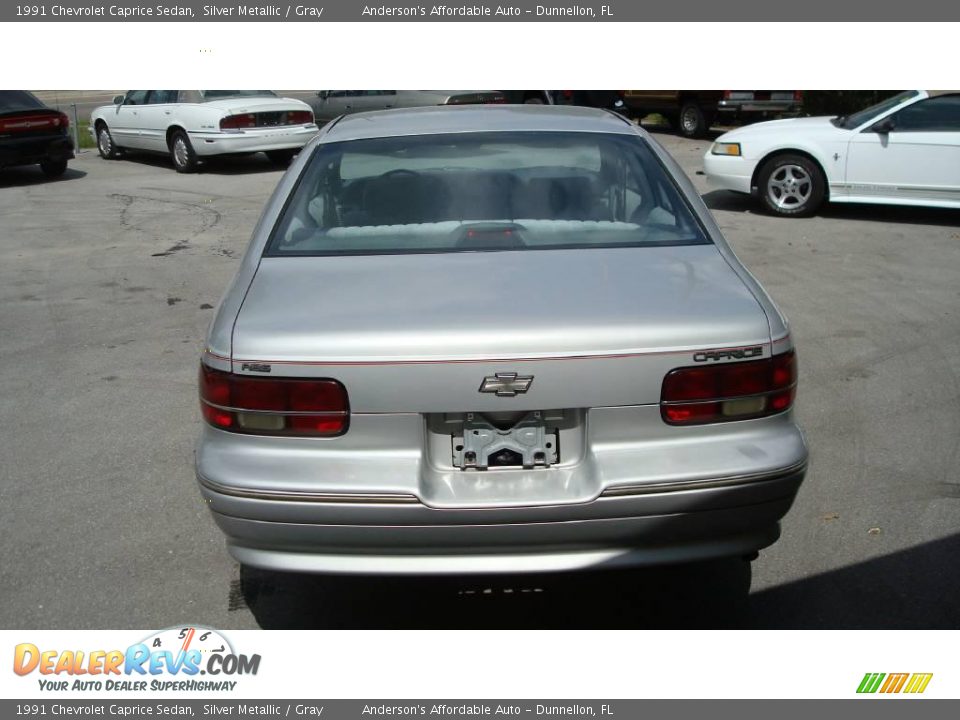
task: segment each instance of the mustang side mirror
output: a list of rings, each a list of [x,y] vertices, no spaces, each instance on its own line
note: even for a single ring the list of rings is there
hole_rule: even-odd
[[[894,130],[895,125],[893,119],[888,117],[875,123],[870,129],[873,132],[880,134],[886,134]]]
[[[117,95],[113,97],[113,104],[117,105],[121,105],[124,103],[125,97],[124,95]]]

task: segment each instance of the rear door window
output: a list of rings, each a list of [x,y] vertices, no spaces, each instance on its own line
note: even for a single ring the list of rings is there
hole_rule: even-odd
[[[136,90],[134,91],[128,91],[125,96],[124,105],[145,105],[148,91],[144,90]]]
[[[149,92],[147,99],[147,104],[168,104],[177,102],[179,91],[175,90],[154,90]]]

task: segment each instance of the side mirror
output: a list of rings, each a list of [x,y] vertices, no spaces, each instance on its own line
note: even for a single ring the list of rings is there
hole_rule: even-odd
[[[892,118],[888,117],[879,121],[872,126],[869,131],[880,134],[886,134],[894,130],[895,124]]]
[[[317,96],[322,100],[326,100],[329,94],[329,92],[324,90],[325,91],[319,91],[317,92]]]
[[[114,96],[113,101],[112,101],[114,105],[121,105],[124,103],[125,99],[125,95],[118,95]]]

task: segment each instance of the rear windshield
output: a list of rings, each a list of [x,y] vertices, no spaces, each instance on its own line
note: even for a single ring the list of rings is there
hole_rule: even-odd
[[[497,132],[395,137],[318,145],[275,228],[266,252],[267,256],[373,254],[704,244],[709,242],[667,171],[642,139],[631,135],[589,133]]]
[[[275,92],[268,90],[201,90],[200,93],[205,100],[213,100],[238,97],[277,97]]]
[[[2,90],[0,93],[0,112],[15,112],[19,111],[40,109],[45,107],[38,99],[29,92],[16,90]]]

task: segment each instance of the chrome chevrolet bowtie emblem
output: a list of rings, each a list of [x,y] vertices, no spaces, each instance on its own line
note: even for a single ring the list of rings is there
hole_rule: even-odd
[[[534,376],[521,376],[514,372],[507,372],[485,377],[479,389],[479,392],[486,393],[494,393],[498,396],[503,397],[512,397],[522,393],[526,393],[533,381]]]

